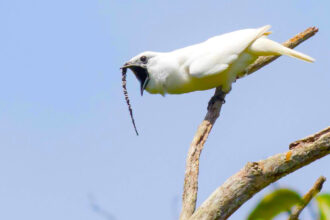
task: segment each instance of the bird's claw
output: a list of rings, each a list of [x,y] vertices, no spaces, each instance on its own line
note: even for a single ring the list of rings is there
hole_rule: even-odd
[[[207,111],[208,110],[210,110],[214,104],[218,101],[220,101],[223,105],[225,102],[225,100],[223,94],[217,94],[219,95],[214,95],[210,100],[208,103]]]

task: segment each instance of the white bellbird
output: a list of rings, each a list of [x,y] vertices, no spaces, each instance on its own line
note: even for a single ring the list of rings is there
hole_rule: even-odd
[[[303,60],[309,62],[314,62],[313,58],[284,46],[267,38],[271,26],[268,25],[263,27],[255,29],[244,29],[213,37],[201,43],[179,49],[169,52],[153,52],[149,51],[141,53],[126,62],[122,68],[123,72],[123,83],[126,99],[129,103],[127,95],[125,78],[127,69],[131,70],[140,82],[140,91],[142,96],[144,90],[152,94],[179,94],[211,89],[216,87],[220,87],[224,93],[228,93],[231,89],[232,84],[240,74],[244,73],[244,69],[255,61],[259,56],[278,55],[285,55]],[[132,117],[133,125],[134,121]]]

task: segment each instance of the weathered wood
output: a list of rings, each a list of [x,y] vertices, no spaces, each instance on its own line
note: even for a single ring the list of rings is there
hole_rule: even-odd
[[[265,187],[290,173],[295,171],[300,168],[305,166],[318,159],[330,154],[330,126],[328,128],[314,135],[310,142],[293,148],[287,152],[275,155],[263,160],[256,162],[249,162],[237,173],[225,181],[225,183],[214,191],[209,197],[195,212],[189,219],[192,220],[222,220],[226,219],[240,207],[244,203],[254,195]]]

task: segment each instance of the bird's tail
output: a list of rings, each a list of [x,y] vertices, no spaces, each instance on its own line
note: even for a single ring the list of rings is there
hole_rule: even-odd
[[[311,57],[302,53],[286,47],[282,45],[263,36],[259,38],[252,43],[248,49],[254,54],[259,56],[276,55],[285,55],[303,60],[309,62],[314,62],[315,60]]]

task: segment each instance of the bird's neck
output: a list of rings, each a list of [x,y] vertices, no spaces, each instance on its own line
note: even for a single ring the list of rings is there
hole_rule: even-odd
[[[178,56],[177,53],[169,52],[171,53],[163,54],[156,60],[155,59],[155,64],[148,68],[149,74],[150,79],[146,88],[149,93],[155,94],[161,94],[163,95],[167,93],[180,93],[179,89],[185,87],[188,82],[189,84],[189,74],[187,74],[185,66],[186,60],[184,56]]]
[[[156,94],[161,94],[163,95],[167,93],[166,83],[170,75],[174,74],[178,67],[177,61],[173,56],[172,58],[170,53],[162,53],[157,56],[157,58],[152,61],[154,63],[148,68],[149,76],[149,81],[146,87],[146,89],[149,93]]]

